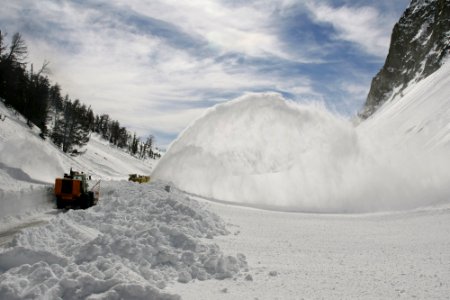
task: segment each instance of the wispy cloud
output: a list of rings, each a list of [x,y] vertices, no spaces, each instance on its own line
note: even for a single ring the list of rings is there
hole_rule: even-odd
[[[270,17],[271,11],[258,9],[251,5],[228,6],[218,1],[203,0],[185,1],[152,1],[152,3],[147,3],[142,1],[135,0],[128,2],[129,7],[148,16],[156,14],[160,19],[173,24],[180,24],[185,31],[197,36],[201,36],[207,43],[207,46],[213,51],[222,54],[229,52],[237,52],[252,56],[265,56],[270,55],[283,57],[286,55],[279,45],[278,38],[274,33],[271,27]]]
[[[389,45],[390,37],[390,33],[392,29],[392,16],[382,14],[379,10],[372,6],[354,7],[347,6],[335,7],[325,4],[310,1],[306,5],[318,22],[323,22],[332,25],[336,32],[335,38],[358,44],[367,53],[380,57],[385,57]]]

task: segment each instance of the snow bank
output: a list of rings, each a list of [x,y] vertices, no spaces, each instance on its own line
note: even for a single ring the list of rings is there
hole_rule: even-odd
[[[236,256],[227,256],[222,253],[217,245],[206,242],[205,238],[210,238],[227,233],[223,222],[215,215],[202,209],[198,203],[185,197],[173,187],[168,193],[163,183],[140,184],[122,181],[110,184],[102,189],[101,200],[98,205],[87,210],[69,211],[54,218],[45,226],[27,229],[15,237],[9,248],[0,251],[0,299],[37,298],[92,299],[179,299],[177,295],[169,295],[162,290],[169,281],[176,280],[184,283],[195,279],[202,280],[213,278],[221,279],[234,276],[241,269],[246,267],[245,257],[240,254]]]
[[[411,123],[431,122],[437,118],[436,124],[448,124],[438,134],[450,136],[449,89],[449,67],[444,68],[420,83],[410,93],[410,111],[402,113],[404,109],[397,108],[394,116],[389,117],[390,122],[383,125],[384,119],[369,126],[354,127],[351,123],[317,105],[300,105],[285,100],[278,94],[250,94],[213,108],[184,131],[170,147],[153,172],[152,177],[173,182],[176,186],[188,192],[220,200],[273,209],[324,212],[365,212],[407,209],[449,201],[450,187],[450,164],[447,147],[422,147],[432,138],[426,134],[416,134],[412,139],[403,131],[399,131],[398,124],[402,122],[395,116],[400,116]],[[434,114],[426,102],[436,102],[433,106],[441,114]],[[435,93],[429,93],[430,86],[438,86]],[[383,127],[384,131],[380,132],[377,127]]]
[[[40,185],[33,185],[28,189],[23,189],[19,191],[4,191],[0,189],[0,202],[1,206],[0,213],[0,223],[5,223],[10,223],[5,218],[16,216],[30,211],[47,210],[55,205],[54,201],[53,190],[51,187],[47,187]]]

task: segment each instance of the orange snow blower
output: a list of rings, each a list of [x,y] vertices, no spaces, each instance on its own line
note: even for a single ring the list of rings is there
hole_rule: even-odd
[[[100,180],[95,184],[92,189],[88,190],[88,176],[82,172],[76,172],[71,169],[69,174],[64,174],[64,178],[57,178],[55,181],[54,193],[56,198],[56,205],[59,210],[67,207],[85,209],[97,204],[99,198]]]

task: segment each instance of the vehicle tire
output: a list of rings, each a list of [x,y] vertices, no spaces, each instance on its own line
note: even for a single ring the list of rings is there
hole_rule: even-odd
[[[79,205],[81,209],[87,209],[89,206],[89,198],[87,194],[82,194],[79,200]]]
[[[90,206],[94,206],[95,205],[94,192],[90,191],[88,193],[89,198],[89,202]]]
[[[81,195],[80,200],[80,208],[82,209],[86,209],[92,206],[93,206],[93,194],[92,192],[88,192],[88,193]]]
[[[63,209],[65,207],[64,204],[63,200],[61,198],[57,197],[56,199],[56,203],[57,209]]]

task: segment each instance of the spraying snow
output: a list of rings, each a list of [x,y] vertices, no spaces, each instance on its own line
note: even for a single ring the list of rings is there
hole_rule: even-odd
[[[26,139],[19,137],[8,141],[8,143],[0,144],[0,150],[2,154],[2,166],[9,171],[10,176],[20,181],[26,181],[40,183],[52,182],[56,175],[65,173],[62,164],[59,158],[59,151],[53,147],[43,147],[43,141],[38,138],[39,137],[32,136],[32,138]],[[12,173],[12,168],[6,166],[13,166],[17,170]]]
[[[410,123],[429,123],[437,117],[431,111],[437,109],[444,112],[435,124],[448,123],[444,129],[448,134],[449,102],[449,64],[410,90],[407,95],[409,113],[404,104],[383,110],[390,113],[389,122],[381,116],[356,127],[346,120],[326,110],[323,106],[298,104],[283,99],[280,95],[271,93],[247,95],[213,108],[184,131],[173,144],[153,172],[153,177],[170,181],[185,191],[211,198],[260,207],[285,210],[328,212],[366,212],[386,210],[400,210],[435,204],[447,201],[450,190],[450,161],[445,143],[439,147],[422,147],[430,141],[430,135],[418,134],[412,138],[399,126],[411,117]],[[440,85],[439,91],[425,100],[423,91],[429,89],[430,85]],[[440,128],[440,135],[446,133]]]

